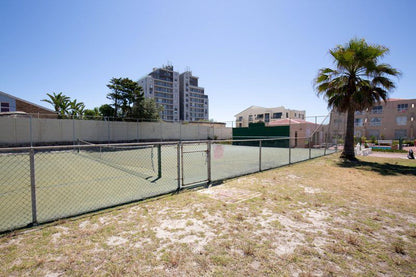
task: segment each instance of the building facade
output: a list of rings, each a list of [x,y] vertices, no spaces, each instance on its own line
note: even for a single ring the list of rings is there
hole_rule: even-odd
[[[415,129],[416,107],[416,99],[389,99],[385,102],[383,102],[363,111],[359,111],[355,112],[354,132],[354,136],[359,137],[363,136],[367,138],[374,137],[377,139],[394,139],[405,138],[414,139],[416,136]],[[331,113],[331,124],[333,132],[342,135],[346,127],[346,114],[333,111]]]
[[[198,85],[198,77],[192,75],[192,71],[185,71],[184,73],[180,74],[179,78],[180,84],[179,88],[180,98],[180,120],[187,121],[193,121],[208,120],[208,96],[204,92],[204,88]]]
[[[145,98],[153,98],[158,106],[162,106],[163,110],[161,114],[161,119],[167,121],[179,121],[180,108],[179,99],[179,73],[174,70],[173,66],[165,66],[161,68],[154,68],[152,72],[138,81],[139,85],[143,88]]]
[[[44,118],[57,118],[58,114],[54,111],[41,106],[19,98],[9,94],[0,91],[0,114],[5,115],[9,114],[10,115],[17,112],[28,114],[32,116]]]
[[[289,126],[290,133],[289,136],[294,139],[290,139],[290,147],[316,147],[320,145],[325,142],[325,137],[327,129],[327,126],[307,121],[299,118],[293,119],[287,118],[289,119],[277,119],[269,123],[268,127],[279,126]]]
[[[250,107],[235,115],[236,127],[248,127],[249,123],[262,122],[267,126],[273,122],[282,119],[290,118],[293,119],[300,119],[304,120],[307,113],[303,110],[295,110],[287,109],[284,107],[267,108],[258,106],[250,106]]]
[[[154,68],[152,72],[138,81],[139,85],[143,88],[145,98],[153,98],[158,106],[162,106],[163,110],[161,114],[161,119],[167,121],[177,121],[181,120],[186,121],[191,121],[208,120],[208,97],[205,93],[203,87],[199,87],[198,82],[198,77],[192,75],[192,71],[186,71],[181,74],[174,70],[173,66],[170,65],[159,68]]]

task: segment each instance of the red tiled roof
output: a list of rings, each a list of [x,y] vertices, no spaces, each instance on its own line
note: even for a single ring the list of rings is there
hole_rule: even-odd
[[[314,123],[304,120],[300,119],[278,119],[276,120],[270,121],[268,126],[275,126],[286,125],[301,124],[305,123],[314,124]]]
[[[395,98],[390,98],[386,100],[389,101],[398,101],[405,100],[407,99]]]

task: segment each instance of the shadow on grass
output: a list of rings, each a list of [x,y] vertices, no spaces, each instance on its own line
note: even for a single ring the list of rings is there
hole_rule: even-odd
[[[371,171],[379,173],[381,175],[387,176],[408,175],[412,175],[416,176],[416,166],[408,166],[396,164],[386,163],[380,163],[363,161],[357,160],[359,161],[350,161],[345,160],[336,162],[338,166],[346,168],[354,168],[360,170]]]

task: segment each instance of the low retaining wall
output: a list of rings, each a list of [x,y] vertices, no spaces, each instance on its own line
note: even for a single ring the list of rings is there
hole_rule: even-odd
[[[196,124],[157,122],[126,122],[83,120],[61,119],[29,118],[22,118],[0,117],[0,146],[42,145],[47,144],[58,144],[71,143],[79,139],[95,142],[104,142],[151,141],[186,140],[227,139],[232,139],[232,128],[224,127],[213,124],[209,125],[206,123]]]

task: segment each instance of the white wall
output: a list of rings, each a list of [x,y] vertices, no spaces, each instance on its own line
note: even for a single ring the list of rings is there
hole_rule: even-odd
[[[97,142],[106,142],[143,140],[150,141],[185,140],[228,139],[232,139],[232,128],[211,125],[195,124],[184,124],[177,122],[170,123],[162,122],[117,122],[86,120],[54,119],[34,118],[22,118],[0,117],[0,146],[25,144],[29,145],[32,141],[33,145],[41,144],[67,142],[71,142],[78,139]]]

